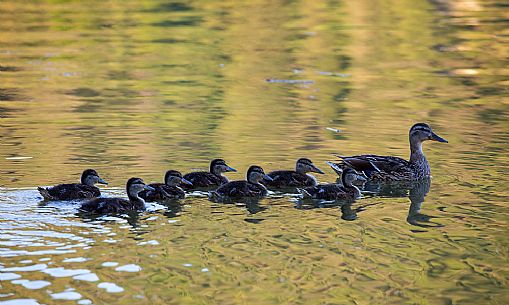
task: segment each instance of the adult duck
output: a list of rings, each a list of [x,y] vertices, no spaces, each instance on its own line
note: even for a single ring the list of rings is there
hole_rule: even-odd
[[[342,159],[340,163],[336,163],[330,166],[339,174],[344,167],[351,167],[366,174],[369,180],[382,181],[411,181],[423,179],[430,177],[431,173],[430,166],[423,152],[422,147],[423,142],[428,141],[434,141],[448,143],[448,141],[433,132],[430,126],[425,123],[417,123],[411,127],[409,132],[410,154],[410,158],[408,161],[398,157],[390,156],[368,155],[348,156],[350,157],[341,156],[337,156]]]

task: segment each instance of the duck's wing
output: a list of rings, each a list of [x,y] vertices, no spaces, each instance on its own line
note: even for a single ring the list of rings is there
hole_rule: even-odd
[[[123,213],[127,211],[131,210],[132,203],[130,201],[120,198],[96,198],[83,203],[79,210],[85,212],[101,214],[112,214]]]
[[[357,171],[365,173],[368,178],[378,180],[402,180],[411,179],[412,175],[410,163],[406,160],[398,157],[389,156],[369,155],[348,156],[348,157],[335,155],[342,160],[338,163],[334,163],[338,168],[342,169],[345,167],[351,167]],[[331,165],[336,172],[339,171]]]
[[[100,196],[100,191],[97,187],[76,183],[71,184],[63,184],[57,185],[53,187],[48,188],[44,188],[40,187],[38,189],[42,196],[47,200],[67,200],[82,199],[98,197]]]
[[[274,187],[302,187],[315,185],[316,181],[311,177],[305,174],[302,174],[295,171],[285,170],[278,171],[274,171],[267,174],[269,176],[273,179],[273,181],[263,180],[263,184]]]
[[[217,186],[222,184],[226,182],[220,177],[215,175],[209,172],[190,172],[192,173],[184,174],[183,178],[191,182],[192,186],[187,185],[185,184],[181,184],[181,187],[188,189],[199,187],[204,187]]]
[[[161,200],[165,194],[164,190],[161,190],[161,188],[166,185],[162,183],[154,183],[148,185],[154,189],[155,190],[144,190],[138,193],[138,196],[144,199],[145,201],[150,202]]]
[[[161,192],[161,197],[163,200],[172,199],[180,199],[185,197],[185,193],[184,190],[179,187],[175,186],[171,186],[164,184],[160,186],[159,186],[157,190]]]

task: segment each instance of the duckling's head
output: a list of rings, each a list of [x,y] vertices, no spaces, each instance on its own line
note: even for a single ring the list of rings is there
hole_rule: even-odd
[[[145,184],[143,180],[141,178],[137,178],[133,177],[128,180],[126,186],[126,190],[127,194],[130,199],[139,199],[138,194],[140,192],[144,190],[153,191],[155,189]]]
[[[210,166],[210,172],[214,174],[219,175],[224,172],[236,172],[236,169],[233,168],[227,165],[225,161],[222,159],[215,159],[211,161]]]
[[[98,183],[105,184],[107,185],[108,183],[106,181],[99,177],[98,173],[93,169],[86,169],[82,174],[81,179],[81,183],[86,185],[93,186]]]
[[[296,172],[304,174],[308,172],[314,172],[322,174],[324,174],[324,172],[315,166],[310,159],[305,158],[301,158],[297,160],[296,165]]]
[[[168,170],[165,175],[165,176],[164,180],[166,185],[173,186],[178,186],[181,182],[188,185],[192,186],[192,183],[184,178],[180,172],[175,170]]]
[[[434,133],[429,125],[425,123],[418,123],[414,125],[410,128],[409,134],[410,142],[418,142],[420,143],[428,140],[441,142],[448,143],[448,141]]]
[[[254,166],[250,166],[247,172],[247,181],[253,183],[258,183],[263,179],[270,181],[274,181],[273,180],[270,176],[266,175],[263,169],[259,166],[253,165]]]
[[[353,169],[348,167],[345,167],[343,170],[341,177],[342,182],[343,186],[349,187],[353,186],[353,183],[357,180],[364,180],[360,178],[364,176]]]

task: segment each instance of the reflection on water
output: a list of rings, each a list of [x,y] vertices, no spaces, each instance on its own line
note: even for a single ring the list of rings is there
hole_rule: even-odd
[[[0,304],[51,304],[64,301],[80,304],[186,304],[190,303],[253,304],[375,304],[505,304],[509,296],[507,177],[509,142],[509,104],[507,100],[507,15],[503,1],[465,1],[251,1],[247,3],[208,1],[189,2],[139,1],[0,1],[0,258]],[[268,170],[292,168],[299,157],[310,157],[319,167],[335,153],[353,155],[363,153],[408,156],[408,127],[423,120],[451,142],[447,145],[424,144],[424,150],[432,168],[433,180],[410,185],[365,185],[363,198],[351,204],[322,202],[301,204],[294,195],[277,193],[259,201],[239,204],[213,204],[199,191],[181,201],[153,207],[146,213],[121,217],[83,217],[77,213],[77,205],[59,202],[41,204],[36,186],[75,181],[84,168],[95,167],[113,187],[103,189],[107,196],[124,196],[123,187],[128,177],[140,176],[147,182],[158,182],[165,170],[206,170],[212,158],[221,157],[238,170],[257,163]],[[335,181],[336,174],[331,171],[318,177],[322,183]],[[244,179],[244,172],[229,174],[230,179]]]

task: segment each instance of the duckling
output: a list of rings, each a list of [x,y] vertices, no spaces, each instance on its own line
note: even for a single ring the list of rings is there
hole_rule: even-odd
[[[38,187],[39,193],[43,196],[44,200],[69,200],[84,199],[98,197],[101,195],[100,189],[96,187],[95,184],[99,183],[107,185],[108,183],[99,176],[97,172],[93,169],[87,169],[82,173],[81,178],[81,183],[61,184],[52,187],[46,188],[42,187]]]
[[[126,184],[126,189],[129,200],[121,198],[96,198],[82,204],[80,210],[84,212],[100,214],[116,214],[130,212],[145,211],[145,200],[139,197],[139,193],[144,190],[154,191],[155,189],[145,184],[141,178],[130,178]]]
[[[250,198],[260,198],[266,196],[268,192],[266,187],[259,182],[264,179],[271,181],[271,177],[265,174],[263,169],[259,166],[254,165],[249,167],[247,174],[247,180],[232,181],[222,185],[217,189],[215,191],[209,192],[209,197],[212,201],[217,202],[227,199]]]
[[[315,186],[309,187],[302,189],[297,190],[302,194],[302,199],[338,200],[353,201],[360,197],[361,194],[360,190],[352,183],[358,178],[359,174],[354,169],[348,168],[344,168],[342,174],[341,179],[342,185],[337,183],[327,184],[320,184]]]
[[[343,160],[335,164],[338,168],[351,167],[358,171],[364,172],[367,176],[369,180],[380,181],[409,181],[424,179],[430,177],[431,173],[429,164],[422,150],[422,143],[427,140],[448,143],[448,141],[434,133],[429,125],[425,123],[417,123],[410,128],[409,134],[410,150],[411,152],[409,161],[403,159],[398,157],[389,156],[367,155],[349,156],[351,157],[337,156]],[[339,170],[335,169],[336,173]]]
[[[181,183],[181,187],[186,189],[205,188],[209,188],[219,186],[226,183],[229,181],[226,177],[221,174],[224,172],[236,172],[235,169],[227,165],[223,159],[215,159],[211,161],[210,166],[209,172],[202,171],[198,172],[193,172],[185,174],[183,178],[192,183],[192,187]]]
[[[173,199],[181,199],[185,197],[185,193],[183,189],[179,187],[179,184],[184,183],[192,186],[192,183],[183,178],[181,172],[173,170],[168,170],[165,175],[164,179],[165,183],[159,183],[149,184],[150,187],[154,188],[154,191],[143,190],[139,193],[139,197],[143,198],[146,202],[161,201]]]
[[[262,183],[269,187],[278,188],[303,187],[310,186],[314,186],[318,184],[315,177],[306,173],[311,172],[315,172],[320,174],[324,174],[324,172],[315,166],[310,159],[305,158],[301,158],[297,160],[295,170],[280,170],[271,172],[266,175],[271,177],[272,181],[263,180]]]

